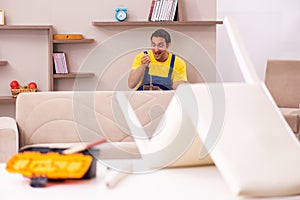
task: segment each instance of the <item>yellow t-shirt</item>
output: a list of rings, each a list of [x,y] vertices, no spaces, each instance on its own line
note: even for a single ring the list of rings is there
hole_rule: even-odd
[[[149,65],[149,75],[156,76],[164,77],[168,77],[171,61],[172,55],[170,52],[168,58],[165,62],[160,62],[156,60],[151,50],[150,50],[148,51],[147,51],[149,56],[150,56],[151,61]],[[175,58],[172,76],[171,77],[172,82],[183,81],[187,81],[186,66],[186,62],[179,57],[177,55]],[[140,53],[135,58],[132,65],[132,69],[137,69],[142,64],[141,62],[141,58],[144,54],[144,52]],[[143,76],[135,88],[136,90],[140,85],[144,77]]]

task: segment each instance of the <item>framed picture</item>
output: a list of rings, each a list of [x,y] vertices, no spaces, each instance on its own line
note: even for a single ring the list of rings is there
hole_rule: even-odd
[[[4,10],[2,9],[0,9],[0,25],[4,25]]]
[[[66,57],[65,53],[61,52],[55,52],[57,53],[53,53],[54,65],[55,73],[58,74],[67,74],[68,72],[67,66]]]

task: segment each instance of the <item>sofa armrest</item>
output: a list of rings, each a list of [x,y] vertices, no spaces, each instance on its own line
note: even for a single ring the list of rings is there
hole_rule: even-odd
[[[299,131],[299,115],[297,114],[285,114],[284,117],[289,125],[293,131],[294,133],[298,133]]]
[[[284,117],[287,122],[293,131],[295,133],[299,133],[300,114],[300,109],[296,108],[280,108],[280,110]]]
[[[19,137],[17,125],[15,119],[14,119],[10,117],[0,117],[0,163],[6,162],[11,156],[17,153],[19,145]]]

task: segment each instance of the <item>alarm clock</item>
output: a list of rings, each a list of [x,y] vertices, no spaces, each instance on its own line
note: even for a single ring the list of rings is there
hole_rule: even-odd
[[[125,21],[127,17],[127,9],[125,8],[117,8],[115,9],[116,13],[115,11],[115,16],[116,20],[121,21]]]

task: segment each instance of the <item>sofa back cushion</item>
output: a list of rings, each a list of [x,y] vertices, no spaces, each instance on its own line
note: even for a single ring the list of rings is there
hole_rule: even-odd
[[[300,101],[300,88],[299,90],[300,82],[300,60],[268,60],[267,65],[265,77],[265,81],[266,85],[275,101],[279,107],[283,107],[298,108]]]
[[[128,127],[122,114],[115,97],[115,91],[76,92],[68,91],[69,92],[50,92],[22,93],[18,95],[16,103],[16,119],[20,134],[20,147],[33,144],[52,143],[86,142],[98,139],[102,134],[111,141],[117,142],[126,141],[132,141]],[[135,92],[125,91],[130,103],[149,136],[153,133],[170,101],[173,96],[173,91],[162,91],[158,92],[150,91]]]

